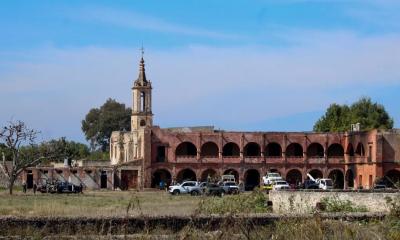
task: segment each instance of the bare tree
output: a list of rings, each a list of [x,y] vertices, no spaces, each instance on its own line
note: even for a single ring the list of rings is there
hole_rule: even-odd
[[[24,122],[20,121],[15,121],[17,122],[10,121],[7,126],[3,127],[0,131],[0,143],[4,143],[6,147],[11,153],[12,161],[8,163],[6,162],[4,157],[0,164],[0,168],[3,173],[8,181],[8,185],[9,193],[12,194],[13,192],[13,187],[18,177],[26,168],[37,165],[40,161],[49,156],[49,152],[43,148],[40,152],[39,149],[35,144],[36,138],[39,132],[35,130],[30,129],[26,126]]]

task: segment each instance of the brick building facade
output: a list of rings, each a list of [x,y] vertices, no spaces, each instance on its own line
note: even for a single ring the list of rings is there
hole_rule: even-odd
[[[115,179],[129,188],[141,188],[156,187],[161,180],[166,182],[188,180],[205,180],[208,176],[212,177],[228,173],[232,174],[249,189],[260,184],[262,176],[269,171],[279,172],[289,183],[296,184],[307,178],[307,172],[316,177],[332,178],[337,188],[359,187],[370,188],[376,179],[386,176],[393,181],[400,180],[400,131],[396,130],[385,131],[375,130],[364,132],[327,133],[305,132],[236,132],[216,130],[210,127],[173,128],[165,129],[152,125],[153,117],[151,100],[152,90],[151,82],[146,79],[143,57],[140,61],[139,76],[132,89],[133,103],[130,132],[112,132],[110,144],[110,154],[111,164],[115,170],[113,174]]]

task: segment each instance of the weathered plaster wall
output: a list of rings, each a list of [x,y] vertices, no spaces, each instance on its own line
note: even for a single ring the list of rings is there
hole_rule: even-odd
[[[396,198],[400,198],[400,192],[394,193],[372,192],[323,192],[281,191],[271,191],[269,194],[269,199],[273,204],[273,211],[276,213],[311,213],[315,208],[318,201],[319,203],[323,197],[336,197],[341,200],[349,200],[356,205],[365,205],[370,212],[389,212],[389,207],[386,202],[386,197]]]

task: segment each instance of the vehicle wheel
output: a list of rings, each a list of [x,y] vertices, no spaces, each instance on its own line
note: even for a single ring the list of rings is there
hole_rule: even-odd
[[[173,191],[173,195],[179,195],[180,193],[180,191],[176,189],[176,190]]]
[[[200,194],[199,193],[198,191],[192,191],[191,194],[192,196],[196,196]]]

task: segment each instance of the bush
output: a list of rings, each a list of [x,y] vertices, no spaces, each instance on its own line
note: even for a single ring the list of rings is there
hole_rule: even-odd
[[[250,194],[228,195],[221,197],[203,197],[198,207],[195,212],[199,214],[229,214],[252,213],[260,213],[270,211],[266,205],[267,200],[265,194],[260,191],[254,191]]]
[[[367,212],[368,210],[366,206],[360,205],[358,206],[349,200],[342,200],[335,196],[336,197],[325,197],[321,199],[321,203],[323,204],[325,208],[324,211],[329,212]]]

